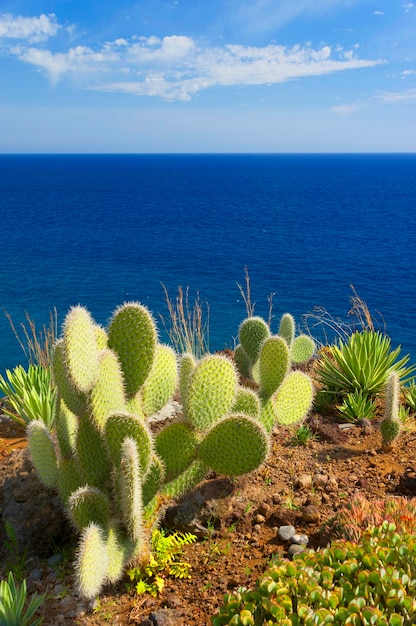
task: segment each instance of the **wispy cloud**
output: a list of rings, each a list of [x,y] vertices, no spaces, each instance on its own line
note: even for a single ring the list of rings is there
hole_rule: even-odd
[[[110,92],[121,92],[144,96],[155,96],[170,100],[190,100],[192,95],[208,87],[221,86],[274,84],[300,78],[374,66],[382,62],[381,60],[364,60],[357,57],[357,50],[346,50],[324,46],[318,49],[298,45],[291,47],[272,44],[262,47],[227,45],[220,47],[203,46],[188,36],[172,35],[161,39],[157,37],[135,37],[129,40],[119,38],[105,44],[98,50],[83,46],[74,47],[65,52],[54,52],[35,46],[16,45],[9,51],[23,62],[33,65],[46,73],[54,83],[66,75],[90,75],[87,88]],[[104,82],[103,75],[109,77]]]
[[[61,27],[58,23],[55,14],[51,14],[47,15],[43,14],[38,17],[32,17],[14,16],[8,13],[0,15],[0,39],[21,39],[33,43],[45,41],[51,36],[55,36]]]
[[[382,101],[386,103],[399,103],[411,101],[416,100],[416,88],[410,88],[406,90],[401,92],[381,92],[375,96],[375,98]]]
[[[372,14],[379,16],[384,16],[384,11],[376,10],[372,12],[374,13]]]
[[[407,13],[411,11],[415,6],[413,2],[408,2],[410,3],[403,4],[402,6],[405,12]]]
[[[356,112],[361,108],[359,104],[358,103],[354,103],[352,104],[336,105],[330,108],[330,111],[336,115],[340,116],[341,117],[347,117],[352,115]]]

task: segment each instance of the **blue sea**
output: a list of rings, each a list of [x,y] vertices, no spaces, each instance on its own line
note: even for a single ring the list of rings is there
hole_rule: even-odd
[[[303,315],[323,306],[331,316],[348,321],[352,285],[388,333],[393,343],[416,360],[416,154],[305,155],[0,155],[0,213],[1,217],[0,270],[0,372],[26,361],[1,307],[8,311],[16,325],[25,321],[26,310],[39,327],[48,322],[50,311],[56,306],[60,325],[70,305],[83,304],[99,323],[106,324],[116,306],[131,299],[146,304],[156,316],[167,314],[162,282],[174,297],[178,286],[188,287],[210,305],[210,346],[212,351],[233,345],[246,309],[236,283],[244,284],[244,267],[248,268],[256,314],[268,316],[268,294],[274,293],[274,331],[281,314],[289,310],[301,326]],[[160,322],[161,338],[165,339]]]

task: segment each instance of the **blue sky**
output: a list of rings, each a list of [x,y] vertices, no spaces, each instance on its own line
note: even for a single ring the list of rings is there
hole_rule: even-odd
[[[43,152],[416,152],[416,1],[402,0],[165,0],[37,0],[0,0],[0,153]]]

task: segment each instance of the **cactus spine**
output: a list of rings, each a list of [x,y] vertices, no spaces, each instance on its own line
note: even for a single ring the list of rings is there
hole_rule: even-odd
[[[79,306],[71,309],[65,321],[63,335],[57,342],[54,349],[53,372],[59,395],[56,438],[51,437],[42,422],[32,422],[28,429],[29,447],[35,467],[46,486],[57,489],[72,524],[80,535],[75,571],[78,588],[83,597],[94,598],[105,583],[117,581],[128,564],[146,564],[150,558],[151,534],[166,504],[197,485],[210,470],[235,475],[250,472],[264,462],[269,450],[268,431],[260,420],[261,407],[257,395],[240,389],[235,365],[224,356],[208,355],[197,362],[188,354],[180,361],[179,388],[183,410],[182,421],[170,423],[155,436],[148,425],[149,417],[168,401],[178,386],[177,356],[171,349],[158,343],[154,320],[145,307],[137,303],[127,303],[115,310],[107,330],[95,324],[88,311]],[[269,336],[268,326],[258,320],[255,324],[256,339],[252,341],[246,328],[252,356],[258,357],[263,340]],[[276,375],[267,376],[263,370],[264,385],[269,393],[276,387]]]

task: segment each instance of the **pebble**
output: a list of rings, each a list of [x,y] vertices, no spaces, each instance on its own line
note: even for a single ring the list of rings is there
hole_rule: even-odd
[[[290,556],[294,556],[295,554],[299,554],[305,551],[305,546],[303,545],[295,544],[291,544],[288,550],[288,555]]]
[[[303,507],[302,508],[302,515],[305,522],[315,522],[319,520],[320,516],[320,511],[318,507],[313,505],[307,505]]]
[[[312,476],[309,474],[303,474],[299,476],[295,482],[295,486],[300,489],[310,489],[312,486]]]
[[[309,542],[309,539],[307,535],[303,534],[294,534],[290,539],[291,543],[297,545],[303,546],[307,546]]]
[[[256,524],[261,524],[265,522],[265,517],[261,514],[259,513],[254,516],[253,520],[255,523]]]
[[[296,530],[294,526],[292,525],[288,525],[284,526],[280,526],[278,532],[279,537],[283,540],[288,541],[296,534]]]
[[[313,484],[317,487],[324,487],[328,484],[329,476],[325,474],[318,474],[320,473],[313,475]]]

